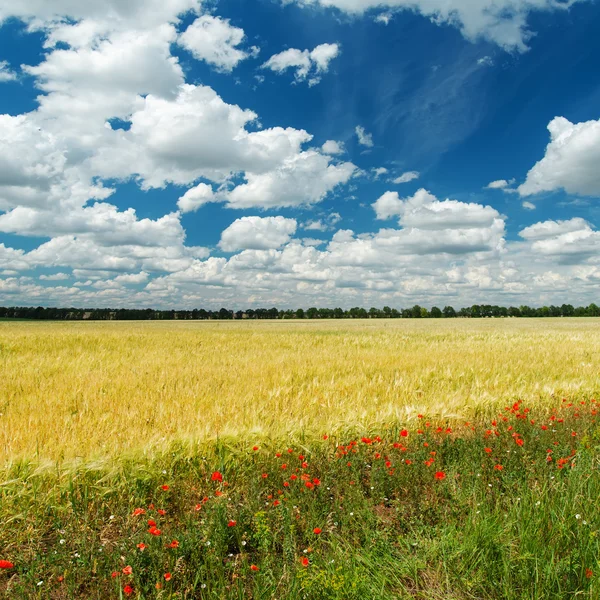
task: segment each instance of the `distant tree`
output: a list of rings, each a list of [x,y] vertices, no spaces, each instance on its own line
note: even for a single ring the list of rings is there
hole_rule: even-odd
[[[600,307],[598,307],[595,303],[591,303],[587,308],[587,315],[591,317],[596,317],[600,316]]]
[[[565,317],[569,317],[574,315],[575,310],[573,306],[569,304],[562,304],[560,308],[561,312],[561,316]]]
[[[300,308],[296,310],[296,318],[300,319],[304,319],[305,317],[304,309]]]
[[[412,313],[412,317],[415,318],[421,318],[422,316],[422,311],[420,306],[418,305],[416,305],[411,309]]]
[[[430,314],[431,318],[441,318],[442,316],[442,311],[437,307],[435,306],[431,308]]]
[[[318,308],[314,307],[310,307],[306,312],[306,316],[310,319],[314,319],[318,318],[319,314]]]
[[[456,317],[456,313],[455,309],[451,306],[445,306],[443,310],[443,314],[444,318],[454,318]]]

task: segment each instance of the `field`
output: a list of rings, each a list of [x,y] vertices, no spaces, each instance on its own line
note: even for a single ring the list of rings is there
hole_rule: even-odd
[[[599,598],[600,550],[600,429],[596,421],[600,391],[600,319],[436,320],[79,323],[1,322],[0,333],[0,598],[280,598],[336,599]]]

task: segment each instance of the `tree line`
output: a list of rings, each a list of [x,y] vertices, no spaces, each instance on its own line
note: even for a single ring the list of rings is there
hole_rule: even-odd
[[[544,306],[535,308],[523,305],[518,307],[505,307],[494,305],[474,305],[456,310],[451,306],[426,308],[416,304],[411,308],[398,309],[385,306],[381,309],[373,307],[369,309],[356,307],[345,310],[341,308],[317,308],[280,310],[276,308],[260,308],[234,311],[229,309],[211,310],[200,309],[186,310],[177,310],[85,308],[23,307],[0,307],[0,319],[69,320],[217,320],[250,319],[346,319],[383,318],[492,318],[517,317],[600,317],[600,308],[593,303],[588,306],[575,307],[570,304]]]

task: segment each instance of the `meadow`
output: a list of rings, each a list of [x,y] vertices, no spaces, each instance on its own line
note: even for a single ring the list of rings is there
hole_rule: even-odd
[[[599,598],[600,550],[600,428],[597,423],[600,394],[600,319],[425,320],[229,322],[154,322],[0,323],[0,598],[280,598],[336,599]]]

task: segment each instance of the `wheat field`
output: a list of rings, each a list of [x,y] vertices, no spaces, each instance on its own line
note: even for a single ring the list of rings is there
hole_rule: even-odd
[[[489,406],[520,398],[529,403],[550,403],[560,396],[589,397],[600,394],[600,319],[566,319],[425,320],[222,322],[0,322],[0,451],[5,462],[21,458],[54,461],[97,458],[149,451],[176,441],[193,441],[220,436],[277,436],[301,432],[323,433],[349,426],[366,428],[392,422],[411,422],[420,411],[446,418],[465,417]]]

